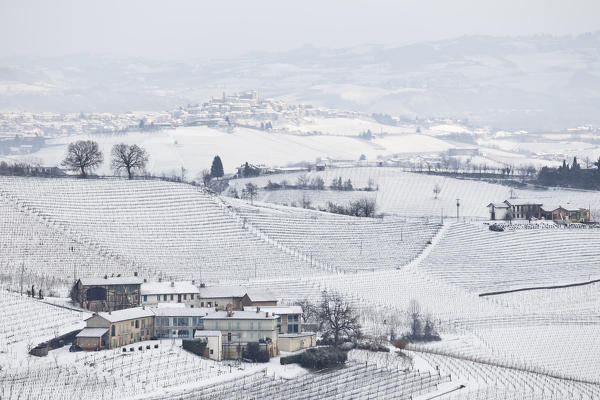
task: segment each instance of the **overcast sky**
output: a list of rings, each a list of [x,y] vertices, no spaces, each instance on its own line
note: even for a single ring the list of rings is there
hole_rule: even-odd
[[[505,0],[499,1],[467,0],[325,1],[303,0],[294,2],[282,0],[252,1],[206,0],[108,0],[96,1],[74,0],[0,0],[0,55],[58,56],[76,53],[85,53],[122,56],[127,55],[161,59],[202,59],[235,56],[251,51],[274,51],[291,49],[307,44],[330,47],[345,47],[368,43],[401,44],[450,38],[466,34],[512,35],[547,34],[576,34],[600,29],[600,0]]]

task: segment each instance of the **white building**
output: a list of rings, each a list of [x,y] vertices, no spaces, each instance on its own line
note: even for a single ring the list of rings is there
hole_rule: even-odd
[[[207,353],[209,358],[220,362],[223,358],[223,354],[222,335],[220,331],[215,331],[201,330],[194,333],[194,339],[199,340],[204,340],[207,344]]]
[[[182,303],[189,307],[193,307],[196,305],[198,296],[200,292],[193,282],[155,282],[143,283],[141,286],[141,305],[155,306],[161,303]]]

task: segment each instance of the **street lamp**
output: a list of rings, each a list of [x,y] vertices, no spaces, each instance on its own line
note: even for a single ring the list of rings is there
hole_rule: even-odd
[[[460,203],[460,199],[458,198],[456,199],[457,215],[457,222],[459,218],[459,211]]]

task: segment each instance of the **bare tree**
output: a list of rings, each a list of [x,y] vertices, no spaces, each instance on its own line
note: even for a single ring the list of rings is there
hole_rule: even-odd
[[[440,192],[441,192],[441,188],[439,184],[435,184],[434,189],[433,187],[433,192],[435,197],[433,198],[437,199]]]
[[[410,337],[414,338],[418,338],[422,336],[421,311],[420,305],[416,300],[412,299],[409,303],[408,311],[408,315],[410,327]]]
[[[305,176],[304,174],[299,176],[298,175],[296,183],[298,187],[303,188],[307,187],[309,183],[309,179],[306,174]]]
[[[82,177],[86,177],[89,171],[91,171],[99,166],[103,161],[103,154],[99,149],[98,143],[90,140],[80,140],[82,141],[73,142],[69,144],[66,157],[62,162],[61,165],[74,172],[79,172]]]
[[[116,174],[120,174],[124,170],[127,174],[129,179],[133,179],[133,172],[136,170],[143,171],[146,167],[149,157],[146,151],[141,147],[137,145],[129,145],[122,143],[120,144],[115,144],[112,148],[112,167]]]
[[[258,193],[258,189],[257,185],[256,185],[251,182],[250,182],[245,185],[245,187],[243,191],[244,197],[249,198],[251,202],[251,204],[253,204],[253,200],[257,197]]]
[[[203,169],[201,173],[201,178],[203,183],[206,188],[210,182],[212,178],[211,172],[207,169]]]
[[[339,294],[328,294],[325,290],[322,294],[321,303],[318,312],[318,318],[321,330],[324,336],[332,338],[335,346],[339,344],[344,337],[352,338],[361,336],[361,327],[358,316],[355,311],[353,306],[342,298]]]
[[[296,304],[302,308],[302,316],[303,320],[307,323],[311,322],[315,322],[318,316],[318,308],[311,302],[307,299],[303,299]]]

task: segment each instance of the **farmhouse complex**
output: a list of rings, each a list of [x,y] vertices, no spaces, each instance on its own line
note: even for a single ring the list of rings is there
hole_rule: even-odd
[[[96,312],[86,321],[86,327],[76,335],[76,344],[84,350],[110,349],[156,338],[173,338],[205,341],[207,345],[206,356],[216,359],[239,359],[249,343],[257,343],[272,356],[279,354],[280,345],[286,352],[316,346],[315,333],[302,331],[302,308],[298,306],[278,306],[276,298],[270,292],[238,287],[196,287],[194,282],[150,282],[138,281],[137,277],[97,278],[95,279],[81,279],[73,286],[72,297],[80,301],[81,307]]]
[[[533,201],[513,200],[505,200],[504,202],[498,203],[491,203],[487,205],[490,215],[490,220],[522,220],[541,219],[567,223],[586,223],[591,222],[590,209],[568,206],[545,204]]]

